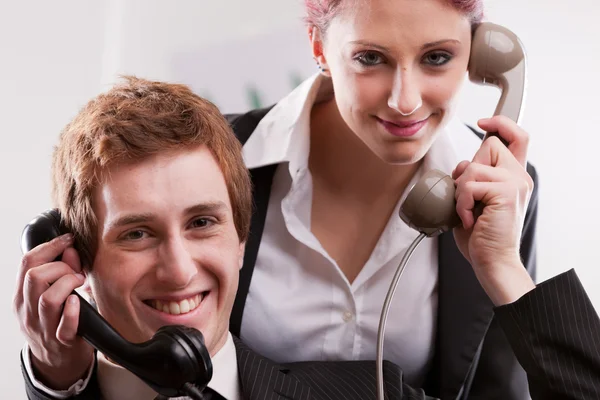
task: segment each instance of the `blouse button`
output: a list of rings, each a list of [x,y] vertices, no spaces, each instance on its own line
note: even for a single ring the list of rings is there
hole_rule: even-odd
[[[342,317],[344,321],[345,322],[349,322],[353,319],[353,315],[349,311],[345,311],[347,312],[344,312]]]

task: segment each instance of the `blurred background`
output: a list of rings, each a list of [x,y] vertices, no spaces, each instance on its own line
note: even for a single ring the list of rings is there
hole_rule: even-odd
[[[275,102],[317,70],[309,49],[304,20],[303,0],[161,0],[116,0],[0,1],[0,202],[4,215],[0,238],[3,257],[0,273],[0,317],[3,322],[0,344],[0,398],[25,399],[19,361],[19,352],[24,342],[11,307],[20,255],[19,239],[22,228],[35,215],[51,206],[49,171],[51,151],[61,129],[89,99],[115,82],[120,74],[185,83],[217,104],[223,112],[239,112]],[[600,237],[596,230],[600,223],[599,199],[600,117],[600,41],[600,4],[595,0],[550,1],[546,0],[488,0],[487,19],[506,26],[520,36],[528,52],[529,79],[525,112],[522,125],[532,136],[530,159],[540,174],[540,202],[538,226],[538,280],[544,280],[568,269],[575,268],[596,307],[600,310],[600,276],[595,248]],[[492,88],[476,86],[467,81],[463,89],[460,114],[464,121],[471,124],[493,113],[500,92]]]

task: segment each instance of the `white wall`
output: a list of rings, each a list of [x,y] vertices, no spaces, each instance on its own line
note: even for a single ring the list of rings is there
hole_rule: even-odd
[[[128,73],[150,78],[185,82],[220,105],[225,112],[246,110],[250,105],[247,92],[251,86],[259,89],[264,104],[275,101],[293,86],[294,80],[314,72],[315,66],[309,54],[302,23],[302,0],[240,0],[202,1],[116,0],[101,2],[67,0],[59,2],[0,2],[0,115],[2,140],[0,148],[1,205],[6,214],[0,236],[4,260],[0,275],[0,317],[6,320],[0,343],[0,388],[5,398],[25,399],[17,357],[23,341],[11,308],[16,273],[20,256],[19,235],[24,224],[40,211],[49,207],[49,166],[51,149],[60,130],[87,100],[114,81],[116,73]],[[600,226],[600,213],[595,209],[598,189],[593,185],[600,180],[597,163],[600,140],[599,85],[597,76],[600,66],[600,25],[596,22],[600,9],[595,0],[552,1],[536,0],[493,0],[488,3],[488,14],[495,22],[507,25],[519,35],[527,47],[529,58],[529,88],[523,125],[533,136],[531,158],[540,173],[539,258],[539,277],[544,279],[572,267],[576,268],[596,306],[600,310],[600,282],[595,253],[596,226]],[[495,90],[466,84],[461,115],[470,123],[493,112],[497,95]]]
[[[84,101],[98,90],[101,71],[104,23],[104,7],[101,2],[70,1],[54,2],[1,1],[0,6],[0,207],[5,215],[0,233],[0,240],[3,259],[0,271],[0,318],[3,322],[0,337],[0,389],[2,398],[25,399],[19,364],[19,349],[24,343],[11,307],[20,255],[19,244],[20,233],[25,223],[38,212],[49,207],[49,173],[50,153],[59,131],[77,111]]]

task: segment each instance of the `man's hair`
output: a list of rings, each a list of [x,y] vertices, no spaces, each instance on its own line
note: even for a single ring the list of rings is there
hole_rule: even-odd
[[[52,195],[55,205],[60,211],[66,227],[74,234],[76,244],[83,266],[92,267],[97,245],[97,220],[92,207],[92,198],[95,188],[100,185],[107,168],[122,161],[140,161],[151,156],[168,151],[189,149],[204,144],[213,154],[223,173],[232,207],[234,223],[240,241],[246,241],[249,229],[252,205],[250,177],[242,158],[241,145],[233,133],[228,123],[215,105],[193,93],[187,86],[146,80],[127,75],[122,82],[88,102],[62,131],[52,159]]]

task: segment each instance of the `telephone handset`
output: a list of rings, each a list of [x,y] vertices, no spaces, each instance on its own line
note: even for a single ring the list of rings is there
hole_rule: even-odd
[[[400,208],[400,216],[403,221],[420,233],[407,250],[402,259],[394,276],[383,305],[378,331],[376,364],[377,390],[377,399],[384,400],[383,367],[383,347],[386,321],[391,301],[405,267],[415,249],[425,237],[435,237],[458,226],[461,221],[456,211],[455,184],[451,176],[435,169],[425,173],[423,177],[413,186]],[[489,22],[478,24],[473,34],[470,58],[468,68],[470,80],[475,83],[500,87],[501,96],[494,115],[503,115],[519,123],[525,96],[526,74],[526,56],[524,48],[518,37],[506,28]],[[495,131],[485,134],[484,140],[491,136],[497,136],[506,143]]]
[[[501,96],[494,115],[503,115],[519,123],[525,97],[526,75],[526,57],[524,48],[518,37],[508,29],[492,23],[487,22],[479,24],[473,35],[470,59],[468,68],[470,80],[475,83],[500,87]],[[429,237],[436,236],[457,226],[460,222],[456,210],[454,181],[450,176],[438,170],[430,170],[412,188],[400,208],[400,216],[405,223]],[[492,132],[485,135],[484,140],[491,136],[499,136]]]
[[[124,339],[84,298],[74,291],[80,301],[80,310],[77,334],[108,358],[132,372],[160,394],[168,397],[189,396],[195,399],[201,399],[201,392],[212,378],[212,365],[209,353],[204,343],[203,335],[197,330],[186,326],[174,325],[161,327],[150,340],[142,343],[132,343]],[[58,210],[52,209],[41,214],[25,226],[21,239],[21,248],[24,253],[43,243],[47,242],[60,235],[66,233]]]

